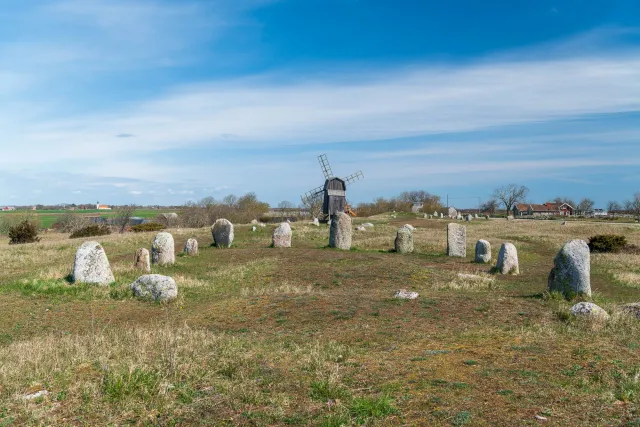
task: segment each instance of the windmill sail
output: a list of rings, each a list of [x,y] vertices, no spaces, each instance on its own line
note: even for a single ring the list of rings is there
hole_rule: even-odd
[[[321,166],[321,168],[325,177],[325,179],[329,179],[333,178],[333,175],[327,156],[324,154],[317,157]]]
[[[360,171],[357,172],[343,179],[344,180],[346,184],[350,184],[354,182],[364,178],[364,174]]]

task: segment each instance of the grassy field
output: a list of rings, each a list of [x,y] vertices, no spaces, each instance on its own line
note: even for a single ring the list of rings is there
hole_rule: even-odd
[[[90,216],[95,216],[97,215],[109,218],[116,215],[116,211],[92,210],[73,211],[63,210],[40,210],[36,211],[28,211],[29,214],[35,216],[39,222],[41,228],[46,229],[51,228],[60,216],[70,213],[77,215]],[[163,210],[147,209],[139,209],[134,212],[134,216],[145,218],[154,218],[164,211]],[[22,211],[0,211],[0,220],[9,216],[18,217],[22,216],[26,213]]]
[[[640,301],[640,255],[593,255],[592,263],[593,300],[613,314],[606,324],[574,320],[567,313],[573,303],[544,293],[553,258],[565,241],[602,233],[603,225],[576,222],[563,227],[557,221],[479,220],[468,224],[467,259],[445,257],[447,220],[413,220],[416,252],[407,256],[391,252],[396,228],[407,220],[378,217],[373,230],[354,233],[354,251],[327,249],[328,228],[294,223],[293,249],[270,249],[272,225],[252,234],[249,225],[238,225],[232,249],[213,248],[209,230],[172,230],[178,252],[190,236],[199,239],[201,250],[199,257],[178,257],[174,267],[152,267],[153,272],[173,276],[180,287],[178,301],[165,305],[134,300],[127,287],[140,274],[131,267],[136,247],[150,247],[154,234],[114,235],[98,238],[107,251],[117,282],[106,288],[68,284],[67,279],[80,240],[49,232],[38,245],[11,246],[0,241],[0,425],[197,425],[365,425],[504,426],[540,424],[536,416],[547,418],[547,425],[640,426],[640,321],[618,314],[619,303]],[[501,242],[513,242],[519,251],[521,276],[490,276],[489,267],[472,263],[475,240],[482,238],[491,241],[495,259]],[[640,244],[639,226],[610,224],[604,230],[626,235],[630,243]],[[418,300],[402,301],[391,298],[400,288],[420,292]],[[43,390],[49,393],[28,401],[23,396]]]

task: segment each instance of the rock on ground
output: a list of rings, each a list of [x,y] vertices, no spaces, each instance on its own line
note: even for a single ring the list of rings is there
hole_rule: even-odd
[[[509,215],[508,217],[507,215],[507,220],[512,221],[510,220],[514,220],[514,216],[513,215]]]
[[[258,220],[254,219],[250,222],[250,224],[255,225],[256,225],[260,222]]]
[[[471,222],[473,219],[473,217],[470,213],[468,216],[467,214],[466,220],[467,222]]]
[[[199,247],[198,242],[195,238],[191,238],[187,240],[184,249],[183,253],[189,256],[194,256],[198,255],[199,251]]]
[[[412,300],[418,298],[419,294],[416,292],[410,292],[404,289],[399,289],[401,290],[396,291],[394,295],[394,298],[403,299],[408,299]]]
[[[170,265],[175,263],[175,245],[173,236],[167,232],[159,232],[156,236],[152,245],[152,263],[160,265]]]
[[[558,291],[566,295],[571,295],[573,294],[591,296],[590,275],[590,249],[585,241],[576,239],[570,241],[565,244],[556,256],[554,260],[554,266],[549,275],[548,280],[548,291]]]
[[[640,303],[630,303],[621,307],[621,311],[626,314],[634,316],[639,319],[640,319]]]
[[[366,231],[367,229],[365,227],[361,226],[357,227],[354,229],[357,231]]]
[[[408,228],[412,233],[415,229],[415,227],[413,227],[413,226],[409,224],[407,224],[403,225],[404,228]]]
[[[257,227],[254,225],[251,230],[252,232],[256,232],[257,231]]]
[[[436,217],[440,216],[439,215],[437,211],[434,211],[434,212],[433,216]]]
[[[232,223],[226,219],[222,218],[217,220],[216,220],[211,229],[212,235],[214,242],[215,246],[222,248],[229,248],[233,242],[234,236],[234,227]]]
[[[401,253],[410,253],[414,251],[413,235],[412,230],[406,226],[404,226],[398,229],[395,240],[395,248],[396,252]]]
[[[140,248],[135,252],[134,264],[134,268],[142,270],[146,272],[150,272],[150,256],[149,251],[145,248]]]
[[[73,282],[102,285],[107,285],[115,281],[107,256],[103,248],[98,242],[93,241],[89,241],[84,243],[77,249],[73,269]]]
[[[447,226],[447,255],[454,257],[466,257],[466,227],[455,223],[449,223]]]
[[[517,250],[513,244],[509,243],[503,243],[501,246],[498,257],[497,266],[497,270],[502,274],[506,274],[519,275],[519,264]]]
[[[176,298],[178,291],[176,283],[173,278],[157,274],[150,274],[139,277],[130,287],[136,297],[147,299],[152,299],[156,301],[168,301]]]
[[[440,219],[442,219],[444,218],[444,214],[442,213],[440,213],[440,217],[439,215]]]
[[[320,225],[319,220],[318,218],[313,218],[312,225],[317,226],[319,226]]]
[[[273,232],[272,239],[272,243],[273,247],[286,248],[291,247],[292,231],[289,223],[284,222],[279,225]]]
[[[374,228],[374,224],[370,223],[364,223],[360,225],[363,227],[370,228]]]
[[[481,239],[477,241],[475,248],[475,263],[489,263],[492,258],[491,250],[491,246],[489,242]]]
[[[350,250],[352,242],[352,222],[350,216],[342,212],[339,212],[334,215],[331,221],[329,243],[330,247],[346,250]]]
[[[458,213],[456,209],[452,207],[449,207],[448,212],[448,216],[453,219],[458,217]]]
[[[605,320],[610,317],[608,313],[603,309],[597,305],[593,303],[589,302],[579,302],[572,307],[571,310],[572,315],[579,317],[584,317],[595,318]]]

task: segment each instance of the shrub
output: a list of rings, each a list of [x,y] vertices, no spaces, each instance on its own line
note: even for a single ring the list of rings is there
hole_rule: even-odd
[[[10,240],[9,244],[21,244],[32,243],[40,241],[40,237],[37,237],[38,233],[38,229],[34,223],[28,220],[23,220],[23,221],[13,226],[9,227],[8,233]]]
[[[70,238],[74,238],[87,237],[98,236],[109,235],[111,232],[108,226],[95,224],[88,226],[84,227],[76,231],[70,235]]]
[[[147,223],[141,224],[131,227],[131,230],[136,233],[142,232],[146,232],[157,231],[165,229],[166,227],[162,224],[154,222],[151,222]]]
[[[621,235],[597,235],[590,238],[588,244],[591,252],[618,252],[626,247],[627,245],[626,237]]]
[[[85,216],[74,213],[69,212],[59,217],[53,225],[54,229],[64,233],[73,233],[87,226],[91,225],[89,219]]]

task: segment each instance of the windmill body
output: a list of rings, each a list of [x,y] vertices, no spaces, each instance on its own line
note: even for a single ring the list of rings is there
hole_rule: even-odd
[[[345,212],[349,211],[346,199],[346,189],[347,185],[365,177],[360,171],[343,179],[334,177],[326,155],[322,155],[318,157],[321,168],[325,177],[325,185],[307,192],[302,197],[303,204],[312,204],[322,201],[322,212],[324,216],[323,220],[327,220],[338,212]]]

